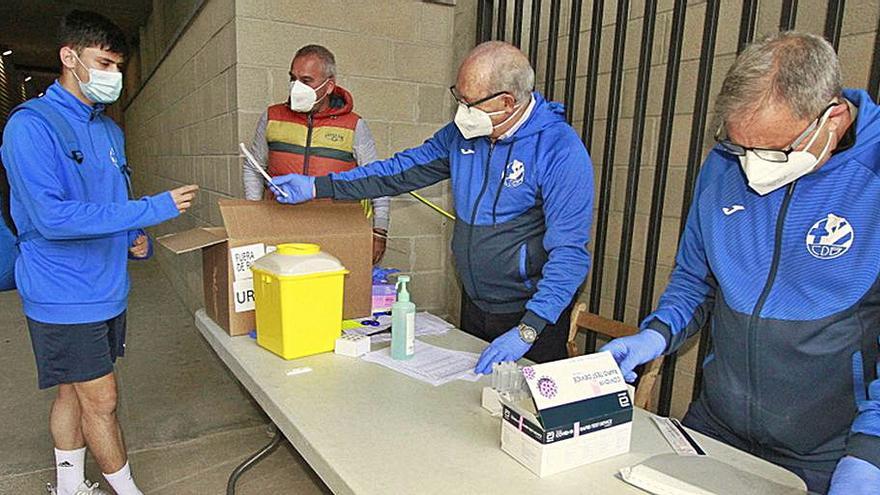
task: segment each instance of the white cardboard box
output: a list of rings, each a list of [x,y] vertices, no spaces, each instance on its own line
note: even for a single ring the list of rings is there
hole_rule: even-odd
[[[616,362],[607,351],[554,362],[525,367],[523,373],[532,395],[531,399],[513,403],[502,399],[501,448],[541,478],[590,463],[629,452],[633,412],[631,397]]]

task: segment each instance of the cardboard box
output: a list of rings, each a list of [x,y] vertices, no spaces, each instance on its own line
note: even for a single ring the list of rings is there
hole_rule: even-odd
[[[607,351],[523,368],[523,373],[533,397],[516,403],[502,399],[501,448],[541,478],[590,463],[629,452],[633,412],[631,397],[616,362]]]
[[[219,205],[225,227],[198,228],[161,237],[156,240],[176,254],[202,250],[203,260],[203,278],[206,313],[232,336],[246,334],[255,328],[252,273],[249,266],[261,256],[272,251],[277,244],[295,242],[319,244],[323,250],[337,257],[350,272],[345,278],[345,285],[343,317],[349,319],[371,314],[372,285],[372,223],[365,216],[359,202],[316,201],[294,206],[279,204],[273,201],[220,200]]]

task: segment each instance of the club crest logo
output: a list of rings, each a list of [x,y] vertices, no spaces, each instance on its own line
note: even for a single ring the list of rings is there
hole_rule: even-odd
[[[521,185],[524,181],[525,170],[522,162],[518,160],[515,160],[506,166],[505,171],[504,186],[510,188],[515,188]]]
[[[806,246],[811,255],[818,259],[827,260],[839,257],[846,253],[854,241],[854,231],[851,225],[845,218],[829,213],[826,217],[816,222],[808,231],[806,238]]]

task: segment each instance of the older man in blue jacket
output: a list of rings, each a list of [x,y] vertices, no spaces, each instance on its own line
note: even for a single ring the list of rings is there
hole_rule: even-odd
[[[538,92],[533,92],[534,72],[523,52],[504,42],[487,42],[475,48],[461,65],[452,93],[459,106],[454,120],[420,146],[352,171],[316,178],[290,174],[276,181],[290,196],[277,196],[279,201],[295,203],[317,198],[358,199],[395,195],[421,188],[451,177],[456,217],[452,249],[464,291],[461,328],[491,343],[482,354],[475,370],[480,373],[490,373],[492,363],[527,357],[540,363],[565,358],[570,303],[589,270],[589,257],[586,247],[590,230],[593,188],[591,159],[578,136],[565,120],[562,105],[546,101]]]
[[[684,418],[685,425],[790,469],[802,477],[812,492],[853,495],[880,493],[880,382],[877,377],[880,313],[880,109],[865,91],[842,90],[838,59],[829,43],[818,36],[787,32],[751,45],[738,57],[726,77],[716,103],[722,123],[717,134],[718,145],[710,153],[701,171],[671,279],[657,309],[642,322],[640,334],[611,341],[604,349],[612,352],[630,382],[635,379],[634,367],[676,349],[708,322],[712,333],[712,348],[703,365],[703,390]]]
[[[20,254],[15,267],[15,278],[24,309],[36,359],[40,389],[58,386],[58,393],[50,413],[50,428],[55,444],[57,487],[49,487],[50,493],[61,495],[95,495],[107,493],[84,479],[85,451],[88,446],[109,483],[119,495],[140,495],[132,478],[116,414],[117,389],[112,364],[124,354],[128,285],[127,258],[147,258],[151,244],[142,229],[176,217],[192,204],[197,186],[188,186],[137,200],[130,198],[129,170],[125,159],[123,134],[119,127],[102,113],[105,106],[118,98],[122,88],[121,68],[127,48],[124,34],[109,20],[93,12],[72,11],[61,26],[59,56],[63,72],[40,99],[30,101],[15,109],[3,133],[2,159],[11,185],[10,211],[19,235]]]

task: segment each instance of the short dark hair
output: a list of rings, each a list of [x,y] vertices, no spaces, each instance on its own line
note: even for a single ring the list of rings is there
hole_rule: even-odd
[[[325,77],[332,77],[336,75],[336,63],[334,55],[330,50],[323,46],[315,44],[311,44],[302,47],[297,51],[294,57],[294,60],[304,56],[316,56],[321,60],[324,66]]]
[[[80,10],[73,10],[66,15],[62,21],[59,31],[58,40],[60,47],[70,47],[79,52],[86,48],[94,47],[111,52],[127,56],[129,49],[125,34],[117,25],[107,18],[95,12]]]

